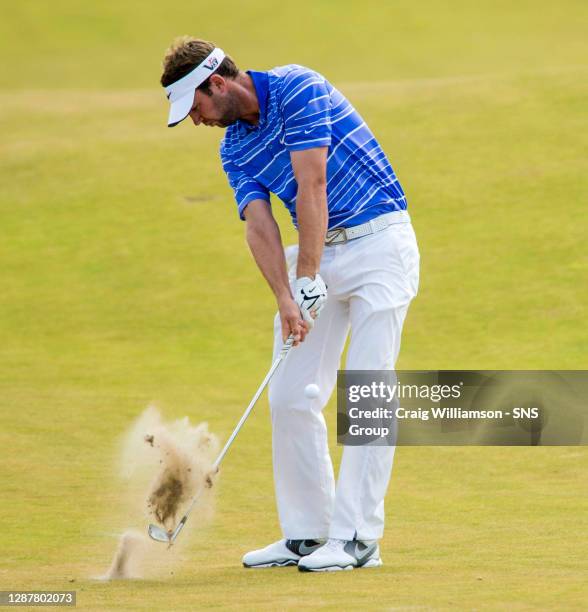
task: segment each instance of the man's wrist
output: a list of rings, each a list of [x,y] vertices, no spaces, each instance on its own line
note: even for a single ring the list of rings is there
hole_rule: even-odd
[[[318,272],[318,269],[313,266],[305,265],[299,262],[297,266],[296,277],[299,278],[307,277],[313,280]]]
[[[289,288],[285,288],[281,291],[276,293],[276,300],[278,304],[278,305],[285,302],[293,300],[293,297],[291,292]]]

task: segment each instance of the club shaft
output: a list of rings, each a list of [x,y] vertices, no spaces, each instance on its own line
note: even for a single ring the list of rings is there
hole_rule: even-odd
[[[272,365],[265,378],[255,394],[243,415],[212,466],[215,471],[219,466],[249,415],[278,367],[283,357],[279,357]]]

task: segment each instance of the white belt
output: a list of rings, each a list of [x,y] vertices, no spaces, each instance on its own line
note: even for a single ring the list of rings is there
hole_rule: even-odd
[[[402,210],[383,214],[363,224],[347,228],[343,227],[337,228],[327,231],[325,239],[325,245],[343,244],[342,243],[381,231],[394,224],[405,223],[410,223],[410,217],[407,211]]]

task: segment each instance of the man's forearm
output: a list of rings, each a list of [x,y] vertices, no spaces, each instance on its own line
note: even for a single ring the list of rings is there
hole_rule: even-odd
[[[320,182],[315,186],[299,189],[296,206],[299,237],[299,250],[297,266],[297,277],[308,277],[313,278],[319,270],[328,222],[328,217],[326,193],[326,186]]]
[[[267,218],[261,223],[247,224],[247,242],[259,268],[272,290],[278,303],[285,298],[292,298],[288,277],[285,258],[279,227],[273,218]]]

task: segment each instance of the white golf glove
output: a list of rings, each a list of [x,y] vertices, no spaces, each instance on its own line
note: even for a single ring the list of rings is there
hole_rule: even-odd
[[[326,302],[327,298],[327,287],[321,276],[317,273],[314,279],[307,277],[302,277],[297,279],[295,285],[294,298],[300,309],[303,319],[312,326],[314,321],[318,317]]]

